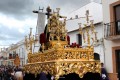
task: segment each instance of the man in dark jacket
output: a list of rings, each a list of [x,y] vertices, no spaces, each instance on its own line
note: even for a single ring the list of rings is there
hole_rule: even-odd
[[[101,63],[101,80],[109,80],[106,69],[105,68],[103,63]]]
[[[40,79],[38,80],[48,80],[47,75],[43,72],[41,72],[40,75]]]

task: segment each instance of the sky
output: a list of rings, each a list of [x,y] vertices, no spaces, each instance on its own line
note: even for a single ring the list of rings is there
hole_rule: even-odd
[[[44,13],[45,11],[47,6],[50,6],[51,8],[52,9],[61,8],[60,12],[61,14],[66,16],[73,11],[89,3],[91,1],[89,0],[0,0],[0,47],[3,46],[9,46],[9,45],[17,43],[17,42],[22,40],[23,38],[24,40],[24,36],[29,34],[29,28],[33,28],[33,30],[34,34],[36,30],[37,19],[38,15],[31,12],[34,10],[38,10],[40,8],[38,7],[43,8],[44,6]],[[96,2],[100,3],[100,0],[93,0]]]

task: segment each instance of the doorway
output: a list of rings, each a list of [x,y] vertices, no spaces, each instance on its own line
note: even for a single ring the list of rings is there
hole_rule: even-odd
[[[118,74],[118,76],[119,80],[120,80],[120,49],[115,51],[116,57],[116,71]]]

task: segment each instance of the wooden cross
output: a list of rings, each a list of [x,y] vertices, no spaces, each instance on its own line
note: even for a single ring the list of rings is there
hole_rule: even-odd
[[[34,10],[33,13],[39,13],[40,9],[43,13],[44,8],[45,7],[41,8],[39,6],[39,10]]]
[[[85,13],[86,16],[86,20],[88,24],[89,22],[89,10],[86,10],[86,15]]]
[[[43,13],[44,8],[45,7],[41,8],[39,6],[39,11],[40,9]]]
[[[86,18],[87,23],[89,23],[89,17],[93,17],[91,16],[89,16],[89,10],[86,10],[86,15],[85,13],[86,17],[79,17],[82,18]]]
[[[58,16],[59,16],[59,14],[60,8],[56,8]]]
[[[30,28],[30,37],[32,34],[32,28]]]
[[[51,9],[49,5],[46,10],[47,11],[46,16],[47,14],[47,19],[49,19],[49,18],[51,14],[50,15]]]
[[[97,41],[97,32],[94,32],[95,36],[95,41]]]
[[[79,27],[79,32],[82,36],[82,30],[81,23],[78,23]]]

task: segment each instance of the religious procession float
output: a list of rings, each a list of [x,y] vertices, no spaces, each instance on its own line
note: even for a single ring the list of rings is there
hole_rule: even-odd
[[[48,22],[45,28],[45,32],[41,34],[40,35],[40,40],[39,40],[41,45],[40,50],[36,53],[32,53],[32,43],[34,42],[33,39],[31,32],[30,33],[29,37],[29,41],[27,37],[26,36],[25,41],[26,46],[27,48],[29,44],[28,62],[24,67],[25,72],[28,73],[34,74],[36,75],[41,73],[42,72],[48,74],[48,73],[55,77],[55,80],[59,80],[60,77],[64,75],[68,75],[72,73],[78,74],[80,78],[83,78],[85,74],[90,72],[91,73],[99,73],[100,75],[101,69],[100,60],[95,60],[94,57],[94,48],[91,44],[90,46],[90,34],[88,29],[86,30],[87,38],[87,45],[88,46],[84,47],[77,45],[70,45],[70,38],[67,34],[67,31],[65,27],[66,23],[66,17],[59,14],[59,9],[58,7],[56,12],[54,11],[50,13],[49,13],[47,21]],[[82,30],[81,26],[79,30],[81,35],[83,35]],[[50,7],[49,7],[46,9],[50,12],[51,11]],[[94,29],[93,32],[94,34]]]

